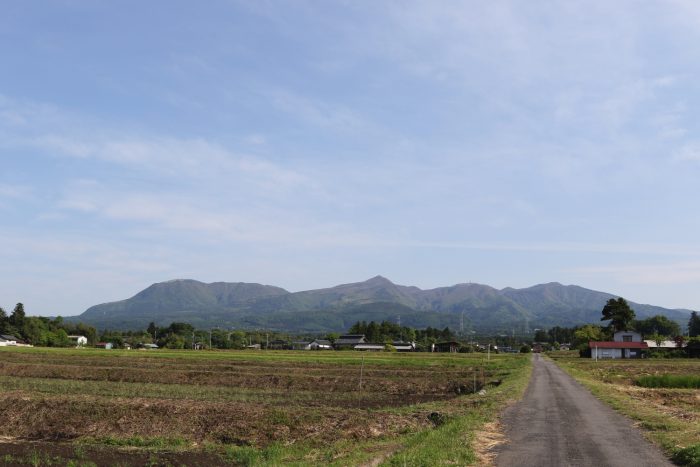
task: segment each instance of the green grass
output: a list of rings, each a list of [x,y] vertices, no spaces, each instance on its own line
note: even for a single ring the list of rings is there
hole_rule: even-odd
[[[530,378],[532,368],[530,356],[519,356],[517,360],[512,360],[509,374],[502,384],[495,388],[488,388],[485,395],[474,395],[462,396],[461,400],[472,402],[446,420],[444,424],[408,437],[405,442],[404,447],[396,452],[381,465],[392,466],[473,465],[477,460],[474,449],[474,437],[477,430],[487,423],[493,421],[506,405],[522,397]]]
[[[649,375],[640,377],[635,380],[636,385],[649,388],[681,388],[696,389],[700,388],[700,376],[692,375],[672,375],[667,374],[663,375]]]

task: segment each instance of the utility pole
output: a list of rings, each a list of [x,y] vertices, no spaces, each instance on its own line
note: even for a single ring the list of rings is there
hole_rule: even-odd
[[[212,345],[212,330],[210,327],[209,336],[209,348],[211,351]]]

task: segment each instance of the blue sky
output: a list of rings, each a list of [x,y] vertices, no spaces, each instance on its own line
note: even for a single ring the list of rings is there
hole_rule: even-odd
[[[30,314],[77,314],[94,304],[127,298],[152,283],[176,278],[273,284],[295,291],[358,281],[380,274],[402,284],[428,288],[472,281],[503,288],[557,281],[620,294],[630,300],[670,307],[699,308],[700,256],[698,202],[700,171],[699,101],[700,7],[696,1],[536,2],[296,1],[123,2],[67,0],[48,2],[8,2],[0,19],[0,305],[8,309],[21,300]]]

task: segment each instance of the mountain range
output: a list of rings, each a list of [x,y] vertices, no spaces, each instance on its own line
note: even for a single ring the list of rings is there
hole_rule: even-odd
[[[366,281],[340,285],[334,287],[293,293],[279,287],[250,283],[233,283],[217,282],[208,284],[194,280],[174,280],[154,284],[129,299],[92,306],[81,315],[66,319],[87,323],[102,329],[143,329],[152,321],[161,327],[173,322],[188,322],[198,328],[239,328],[277,330],[299,333],[317,333],[346,330],[357,321],[387,320],[418,328],[432,327],[483,333],[530,333],[533,329],[594,323],[600,323],[601,311],[607,300],[618,296],[573,285],[550,283],[521,289],[507,288],[500,290],[483,284],[467,283],[426,290],[411,286],[398,285],[383,277],[377,276]],[[629,302],[639,320],[659,313],[686,326],[690,310],[672,309]]]

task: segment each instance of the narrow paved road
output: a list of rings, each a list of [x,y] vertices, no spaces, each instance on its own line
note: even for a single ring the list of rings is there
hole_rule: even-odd
[[[499,448],[495,463],[499,467],[525,467],[602,466],[620,467],[673,466],[658,449],[645,440],[629,419],[617,413],[594,397],[591,393],[547,359],[535,353],[533,375],[523,400],[506,410],[502,422],[506,431],[507,443]]]

